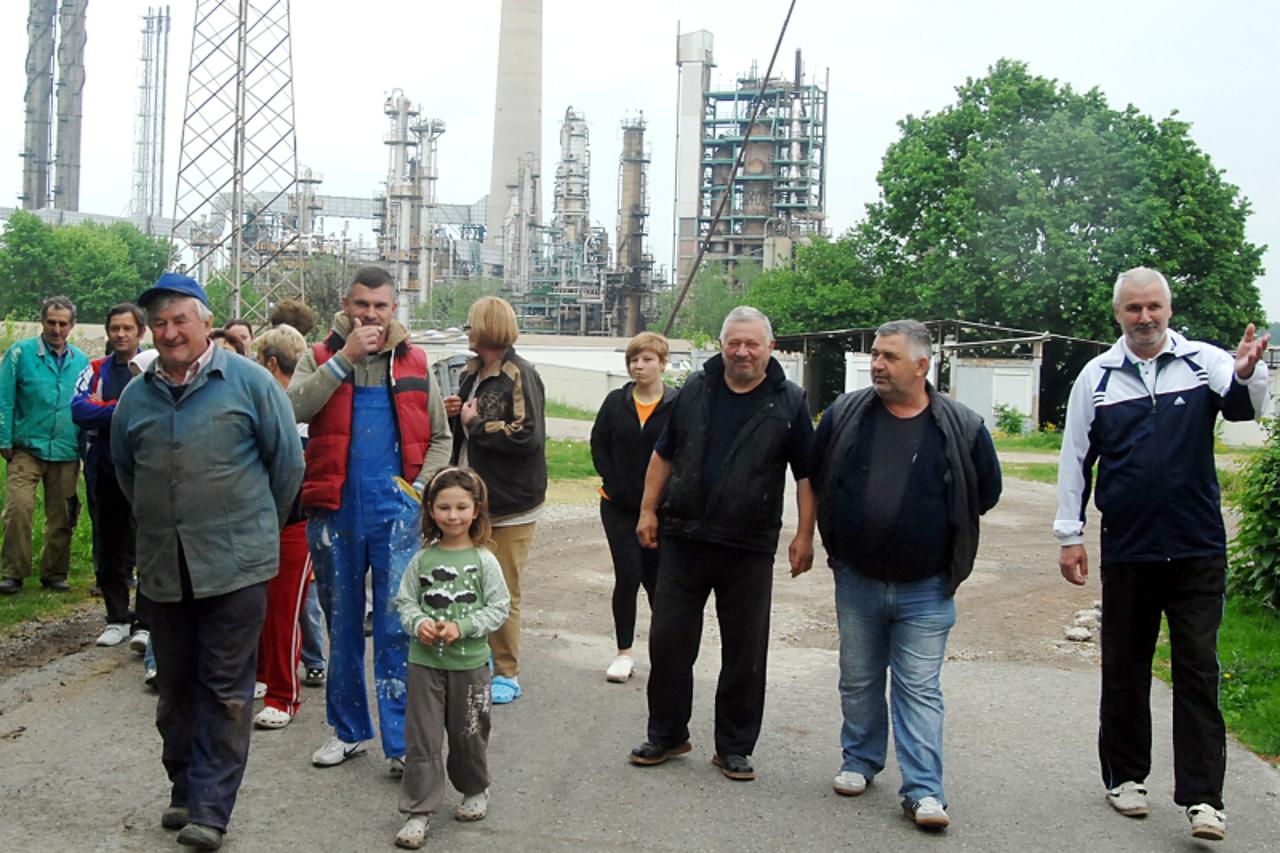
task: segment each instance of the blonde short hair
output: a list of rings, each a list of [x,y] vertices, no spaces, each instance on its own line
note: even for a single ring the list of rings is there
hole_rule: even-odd
[[[663,362],[667,362],[669,355],[669,344],[665,337],[657,333],[645,331],[638,334],[629,341],[625,353],[626,363],[629,367],[632,360],[640,355],[644,351],[649,351],[653,353]]]
[[[519,334],[516,315],[510,303],[500,297],[486,296],[475,301],[470,308],[468,314],[468,325],[475,334],[478,345],[489,348],[504,349],[511,347],[517,339]]]
[[[258,360],[265,366],[271,357],[275,357],[282,373],[292,377],[298,361],[308,346],[301,333],[291,326],[282,323],[263,333],[256,341]]]

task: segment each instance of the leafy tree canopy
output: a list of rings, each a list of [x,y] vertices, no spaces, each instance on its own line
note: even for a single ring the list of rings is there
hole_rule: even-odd
[[[1157,267],[1171,280],[1175,327],[1195,337],[1234,347],[1247,323],[1263,319],[1257,284],[1263,249],[1244,238],[1249,204],[1189,136],[1189,125],[1173,116],[1157,121],[1133,108],[1113,109],[1097,88],[1084,93],[1030,73],[1024,63],[1002,59],[981,79],[971,79],[957,89],[958,101],[935,114],[910,115],[900,122],[901,138],[889,147],[878,176],[881,197],[867,208],[866,219],[833,243],[818,242],[797,252],[795,270],[771,272],[758,286],[780,330],[795,331],[874,324],[903,315],[929,319],[956,318],[1102,340],[1117,337],[1110,300],[1117,272],[1139,265]],[[1079,359],[1060,361],[1063,377],[1046,381],[1045,414],[1056,411]]]
[[[75,226],[50,226],[34,215],[18,210],[7,221],[0,250],[0,315],[22,320],[38,320],[41,299],[54,294],[66,295],[76,304],[79,318],[85,322],[103,322],[107,309],[116,303],[133,300],[164,272],[169,255],[168,241],[144,235],[128,223],[118,222],[106,227],[89,221]]]

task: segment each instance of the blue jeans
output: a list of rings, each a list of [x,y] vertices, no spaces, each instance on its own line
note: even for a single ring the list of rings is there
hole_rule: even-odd
[[[840,691],[843,713],[841,770],[857,772],[870,779],[884,768],[889,725],[886,703],[886,669],[891,675],[891,701],[895,750],[903,781],[898,791],[906,803],[932,796],[945,804],[942,775],[944,709],[940,675],[948,634],[955,621],[955,606],[946,575],[937,575],[920,581],[898,584],[869,579],[846,567],[838,566],[834,572],[837,615],[840,634]]]
[[[316,584],[311,584],[308,589],[300,622],[302,636],[301,661],[307,669],[325,670],[327,663],[325,656],[325,627]]]

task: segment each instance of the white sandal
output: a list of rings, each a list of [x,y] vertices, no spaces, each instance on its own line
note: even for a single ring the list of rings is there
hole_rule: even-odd
[[[488,789],[477,794],[464,796],[462,802],[454,811],[455,820],[470,822],[482,820],[487,816],[488,798]]]
[[[261,729],[282,729],[291,722],[292,716],[284,711],[267,705],[254,718],[255,726]]]
[[[425,845],[429,822],[428,816],[412,815],[406,821],[395,837],[395,843],[397,847],[408,849],[420,849]]]

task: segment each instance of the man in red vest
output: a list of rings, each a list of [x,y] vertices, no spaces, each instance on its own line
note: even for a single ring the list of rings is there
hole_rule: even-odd
[[[357,270],[327,339],[302,354],[288,392],[298,422],[310,425],[301,503],[309,518],[307,532],[321,605],[326,615],[330,637],[330,665],[327,683],[327,718],[335,733],[313,756],[313,764],[327,768],[364,753],[374,734],[367,698],[364,664],[365,577],[372,570],[374,674],[382,746],[393,776],[403,774],[405,685],[408,640],[395,615],[394,600],[405,566],[420,545],[420,497],[431,474],[448,463],[451,439],[442,400],[424,350],[410,343],[407,330],[394,320],[397,290],[392,276],[381,267],[367,266]]]

